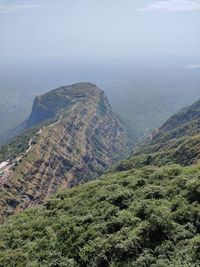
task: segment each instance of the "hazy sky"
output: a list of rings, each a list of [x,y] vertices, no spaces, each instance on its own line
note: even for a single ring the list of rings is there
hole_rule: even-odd
[[[18,60],[26,58],[56,58],[75,59],[82,60],[87,59],[96,60],[110,58],[129,58],[151,56],[200,56],[200,0],[162,0],[164,1],[154,0],[44,0],[0,0],[0,59],[5,60],[9,59]]]

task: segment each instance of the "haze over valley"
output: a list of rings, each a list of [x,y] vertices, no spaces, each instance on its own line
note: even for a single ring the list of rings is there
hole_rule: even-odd
[[[1,78],[1,86],[0,90],[1,98],[1,111],[0,122],[2,126],[0,130],[0,141],[5,142],[9,136],[8,131],[22,122],[28,117],[31,111],[32,103],[36,95],[43,94],[53,88],[79,81],[89,81],[94,83],[104,90],[110,101],[114,111],[117,115],[128,128],[132,142],[138,142],[139,140],[159,126],[176,111],[185,106],[192,103],[200,97],[199,89],[200,81],[200,68],[190,68],[188,62],[193,62],[188,59],[182,60],[178,59],[174,62],[164,59],[161,61],[155,62],[155,66],[152,62],[123,62],[120,64],[117,60],[112,63],[92,63],[88,64],[50,60],[48,66],[45,61],[38,62],[34,64],[27,63],[23,64],[19,63],[18,67],[8,65],[6,68],[0,67]],[[8,78],[12,76],[11,80]]]

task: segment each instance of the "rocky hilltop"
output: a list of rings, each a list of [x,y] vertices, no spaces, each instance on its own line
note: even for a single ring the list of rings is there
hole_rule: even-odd
[[[62,189],[94,179],[101,174],[118,158],[123,155],[124,148],[126,148],[127,142],[126,132],[118,120],[112,112],[111,107],[104,93],[94,85],[89,83],[80,83],[78,84],[61,87],[35,99],[33,106],[32,112],[26,123],[27,128],[33,127],[24,133],[25,138],[15,140],[13,147],[17,149],[23,146],[23,139],[27,144],[24,149],[20,153],[16,155],[9,154],[12,147],[4,148],[4,157],[11,157],[6,159],[11,161],[10,168],[0,180],[1,193],[0,196],[0,212],[1,216],[5,216],[21,210],[27,207],[42,203],[48,197],[59,189]]]

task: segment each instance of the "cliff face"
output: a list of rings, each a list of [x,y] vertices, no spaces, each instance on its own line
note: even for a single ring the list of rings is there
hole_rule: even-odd
[[[36,98],[32,112],[27,122],[27,126],[32,126],[43,121],[43,119],[53,119],[53,121],[48,120],[43,123],[38,131],[30,140],[29,147],[23,156],[1,185],[0,214],[4,216],[34,205],[41,203],[48,197],[59,189],[63,189],[95,178],[104,172],[118,157],[122,155],[127,143],[126,132],[120,124],[118,120],[113,114],[107,99],[103,92],[94,85],[87,83],[81,83],[75,85],[59,88],[43,96]]]
[[[32,127],[44,121],[45,120],[54,118],[60,112],[64,109],[68,108],[74,103],[78,100],[79,96],[88,97],[90,93],[93,93],[91,87],[92,89],[92,84],[83,83],[82,83],[70,86],[64,86],[57,89],[53,90],[46,94],[42,96],[37,96],[34,101],[31,114],[30,115],[27,121],[26,126],[28,128]]]

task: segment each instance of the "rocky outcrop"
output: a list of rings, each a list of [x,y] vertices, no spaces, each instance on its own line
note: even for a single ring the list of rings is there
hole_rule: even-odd
[[[1,187],[0,212],[2,217],[23,209],[27,207],[34,206],[41,203],[52,194],[58,190],[80,184],[95,178],[101,174],[117,159],[122,156],[127,144],[127,138],[126,133],[119,121],[113,114],[109,103],[103,92],[94,85],[89,83],[80,83],[78,84],[59,88],[43,96],[36,98],[31,115],[28,120],[28,127],[32,126],[42,122],[41,128],[38,134],[31,139],[35,141],[27,153],[21,161],[9,175],[9,177]],[[50,118],[54,120],[44,120]]]

